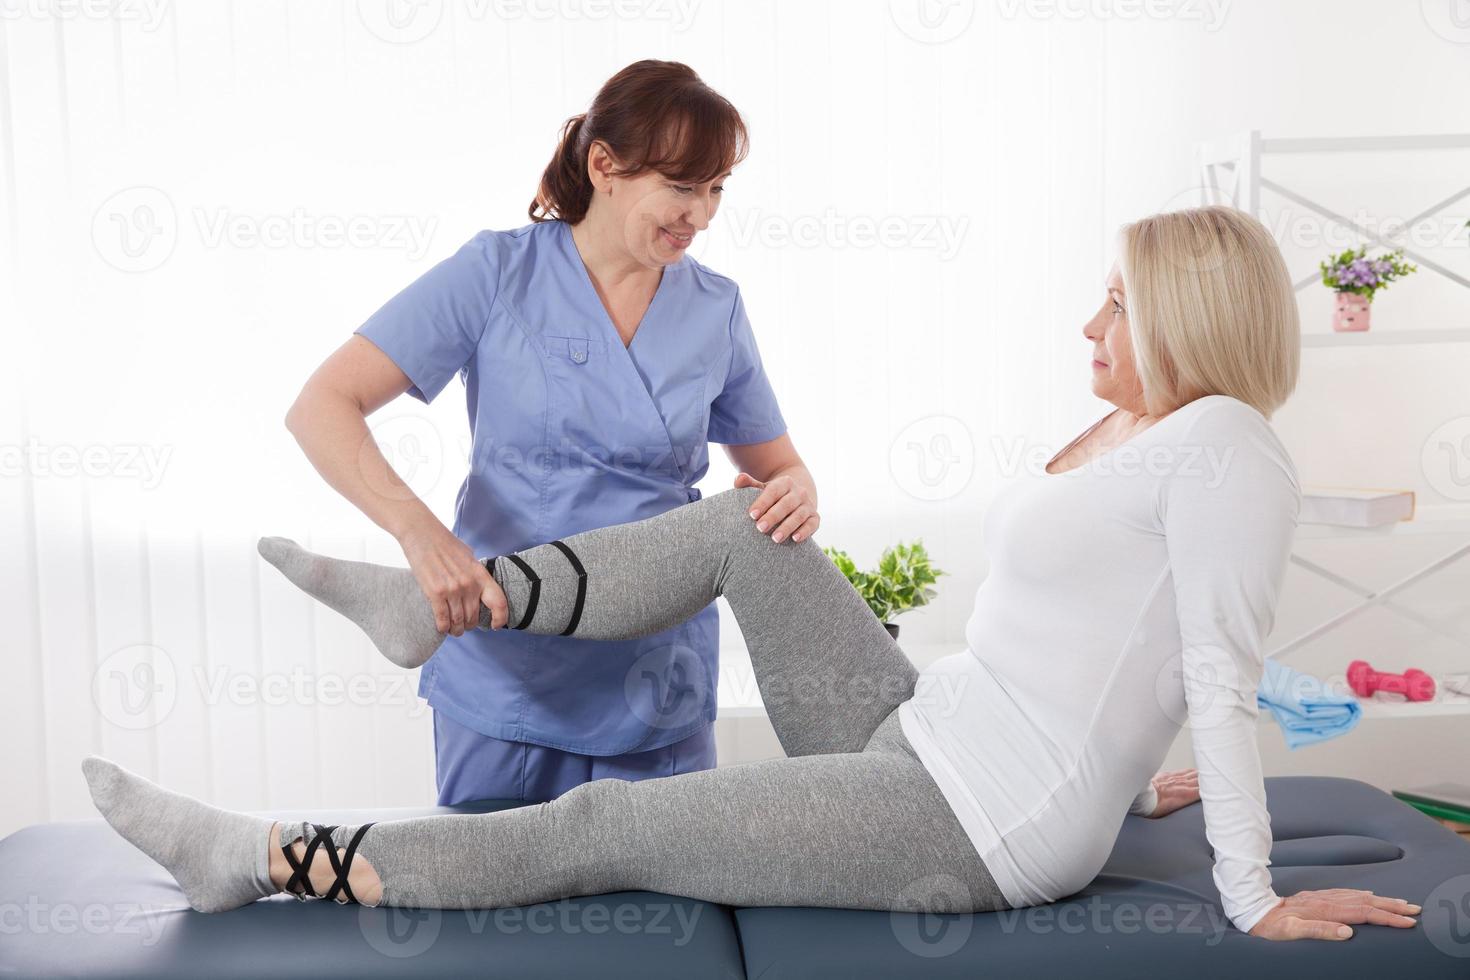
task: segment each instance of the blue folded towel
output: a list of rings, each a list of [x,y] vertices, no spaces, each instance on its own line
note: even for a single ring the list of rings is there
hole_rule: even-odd
[[[1269,709],[1282,730],[1288,748],[1294,750],[1302,746],[1323,741],[1345,734],[1356,725],[1361,715],[1361,706],[1352,694],[1341,695],[1328,692],[1321,680],[1313,676],[1302,674],[1267,657],[1264,671],[1257,695],[1258,705]]]

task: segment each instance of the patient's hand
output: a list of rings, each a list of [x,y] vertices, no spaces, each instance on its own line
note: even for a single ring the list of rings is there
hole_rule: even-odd
[[[1200,800],[1197,769],[1187,769],[1160,773],[1154,776],[1151,782],[1157,794],[1157,803],[1154,810],[1149,814],[1149,818],[1160,818]]]
[[[1405,928],[1411,927],[1417,922],[1409,915],[1419,913],[1421,908],[1402,899],[1377,896],[1370,891],[1340,888],[1324,890],[1303,891],[1283,899],[1280,905],[1268,912],[1250,931],[1251,936],[1274,940],[1317,939],[1337,941],[1350,938],[1354,931],[1346,923],[1366,923]]]

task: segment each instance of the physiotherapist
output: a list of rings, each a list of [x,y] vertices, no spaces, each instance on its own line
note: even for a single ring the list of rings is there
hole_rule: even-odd
[[[482,231],[382,305],[309,379],[287,416],[287,426],[325,480],[397,540],[447,639],[420,673],[419,693],[433,709],[439,803],[492,798],[540,802],[598,778],[642,779],[713,768],[718,667],[718,614],[714,604],[666,632],[633,641],[606,642],[527,634],[506,626],[504,600],[480,561],[593,528],[643,519],[699,499],[711,442],[721,444],[740,472],[735,486],[763,486],[750,518],[776,540],[808,538],[819,525],[816,488],[790,437],[760,357],[737,285],[685,254],[718,210],[724,180],[746,153],[747,133],[738,111],[682,63],[639,61],[608,80],[587,112],[569,119],[530,209],[531,224],[513,231]],[[453,527],[447,528],[394,472],[370,435],[365,418],[404,392],[427,404],[457,375],[464,383],[472,441],[470,470],[458,493]],[[478,628],[482,597],[497,628]]]

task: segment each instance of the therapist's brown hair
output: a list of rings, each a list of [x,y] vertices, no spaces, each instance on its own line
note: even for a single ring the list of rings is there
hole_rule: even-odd
[[[594,141],[603,143],[620,164],[619,175],[632,176],[652,169],[672,180],[700,183],[713,180],[728,172],[747,155],[748,133],[740,114],[730,102],[703,82],[691,68],[679,62],[642,60],[621,70],[603,85],[587,112],[571,117],[563,126],[559,145],[546,169],[528,213],[532,221],[562,220],[575,225],[585,217],[594,192],[587,168],[588,151]]]

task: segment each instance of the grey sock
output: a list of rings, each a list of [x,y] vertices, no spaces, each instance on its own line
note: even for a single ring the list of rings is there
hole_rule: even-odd
[[[95,805],[111,826],[122,836],[168,870],[182,888],[192,908],[202,912],[220,912],[240,907],[278,891],[269,881],[269,834],[273,820],[212,807],[192,798],[163,789],[144,778],[100,757],[88,756],[81,765]]]
[[[436,626],[433,612],[410,569],[330,558],[307,551],[294,541],[280,537],[264,537],[258,543],[258,552],[298,587],[360,626],[384,656],[399,667],[412,669],[426,662],[445,639]],[[482,618],[487,614],[482,605]]]

